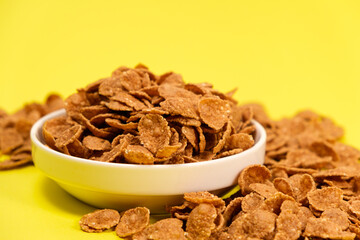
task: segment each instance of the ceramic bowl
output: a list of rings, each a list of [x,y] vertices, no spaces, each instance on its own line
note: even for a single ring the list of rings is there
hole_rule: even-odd
[[[266,133],[263,127],[258,122],[252,121],[256,128],[255,141],[254,146],[238,154],[214,160],[192,163],[169,165],[143,165],[101,162],[70,156],[54,150],[46,146],[42,133],[42,126],[47,120],[65,115],[65,110],[59,110],[43,117],[34,124],[31,130],[32,150],[34,165],[69,193],[84,202],[99,208],[111,208],[122,210],[138,206],[147,206],[153,214],[165,212],[167,206],[178,204],[182,202],[184,193],[196,191],[209,191],[216,194],[222,194],[236,185],[238,176],[241,170],[250,164],[263,164],[265,151]]]

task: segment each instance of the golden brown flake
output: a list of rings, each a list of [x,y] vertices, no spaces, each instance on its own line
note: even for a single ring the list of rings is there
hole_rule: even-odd
[[[170,116],[166,118],[168,122],[172,122],[177,123],[181,125],[186,126],[200,127],[201,125],[201,121],[191,118],[187,118],[180,116]]]
[[[119,92],[118,92],[113,96],[109,99],[113,100],[123,103],[130,107],[134,108],[136,110],[141,110],[146,108],[146,105],[142,102],[128,93],[126,92],[121,91]]]
[[[252,136],[248,134],[244,133],[237,133],[239,134],[234,134],[229,137],[226,142],[226,149],[234,149],[239,148],[245,150],[253,146],[254,144],[254,140]]]
[[[82,230],[88,232],[101,232],[107,229],[109,229],[115,226],[119,223],[120,215],[116,210],[108,209],[103,209],[99,210],[95,210],[94,212],[86,214],[81,218],[79,223]]]
[[[273,181],[274,186],[278,191],[283,193],[292,197],[295,197],[293,189],[288,179],[286,178],[275,178]]]
[[[333,161],[339,161],[339,157],[334,148],[331,144],[325,141],[320,141],[322,142],[317,141],[315,142],[314,142],[310,145],[310,149],[314,152],[321,157],[325,157],[328,156],[332,157]]]
[[[109,126],[120,129],[125,131],[128,130],[136,130],[138,126],[138,123],[134,122],[126,123],[124,124],[120,121],[116,119],[106,118],[105,121]]]
[[[160,220],[153,224],[148,226],[148,227],[141,232],[133,235],[132,238],[134,240],[142,240],[151,239],[166,240],[168,239],[185,240],[185,234],[182,228],[183,223],[181,220],[173,218],[166,218],[168,219],[164,219]]]
[[[185,84],[183,80],[181,75],[179,74],[174,73],[172,72],[168,72],[170,73],[166,73],[162,75],[161,75],[157,82],[159,85],[163,85],[168,84],[172,86],[179,87],[184,87]]]
[[[222,152],[216,155],[216,158],[221,158],[234,155],[239,153],[243,152],[243,149],[233,149],[231,150]]]
[[[223,215],[224,220],[225,224],[226,225],[230,224],[229,223],[235,215],[237,215],[241,210],[245,210],[244,209],[242,206],[243,197],[237,197],[230,201],[230,202],[226,207],[222,215]]]
[[[128,146],[130,144],[130,140],[129,137],[125,137],[121,139],[120,139],[119,143],[115,146],[108,152],[104,152],[100,158],[97,160],[104,162],[114,162],[116,159],[124,154],[125,150]]]
[[[343,231],[342,232],[341,226],[340,226],[333,222],[325,218],[311,218],[309,219],[308,220],[308,224],[307,224],[304,232],[304,236],[310,237],[314,237],[335,239],[354,239],[356,235],[357,234],[349,232]]]
[[[134,110],[134,108],[118,101],[112,100],[111,100],[107,102],[103,101],[101,103],[109,109],[115,111],[122,111],[129,112]]]
[[[14,159],[11,158],[0,162],[0,170],[7,170],[17,168],[17,167],[25,165],[31,162],[32,160],[32,158],[30,154],[26,154],[20,158]]]
[[[172,115],[179,115],[188,118],[192,118],[198,120],[199,120],[199,116],[198,115],[197,110],[193,102],[194,101],[193,99],[185,98],[179,98],[171,97],[160,103],[160,105],[164,110],[168,112]]]
[[[186,235],[187,239],[192,239],[196,240],[207,239],[211,235],[211,231],[216,227],[214,222],[217,216],[217,212],[215,208],[212,204],[205,203],[201,203],[193,209],[189,215],[186,225]]]
[[[244,197],[242,199],[241,205],[242,211],[246,212],[250,212],[255,210],[259,208],[264,202],[265,198],[257,193],[253,192],[249,194],[248,194]]]
[[[126,161],[130,163],[141,164],[153,164],[155,160],[151,152],[146,148],[140,145],[128,145],[125,150],[124,153],[124,157]]]
[[[190,99],[195,100],[199,98],[199,96],[190,91],[187,90],[181,87],[173,86],[169,84],[163,84],[158,87],[158,91],[159,95],[165,99],[172,98],[177,98]]]
[[[127,237],[137,233],[140,232],[147,227],[150,221],[150,210],[144,207],[137,207],[125,211],[121,216],[120,220],[115,230],[117,235],[120,237]]]
[[[352,200],[348,203],[350,203],[349,210],[358,217],[360,216],[360,200]]]
[[[199,101],[199,106],[198,106],[201,119],[205,123],[210,127],[216,130],[220,129],[228,122],[231,111],[230,104],[227,102],[223,100],[214,98],[205,98],[207,97],[203,98]]]
[[[231,134],[232,128],[230,121],[226,124],[226,129],[223,133],[221,138],[213,148],[213,153],[217,153],[221,151],[225,146]],[[234,149],[233,147],[232,149]],[[241,147],[240,149],[242,149]],[[228,148],[227,150],[229,150]]]
[[[178,150],[181,146],[181,143],[177,143],[176,145],[169,145],[165,146],[157,151],[156,156],[156,158],[169,158],[178,151]]]
[[[225,207],[225,203],[224,200],[213,194],[208,192],[192,192],[188,193],[184,193],[184,199],[189,202],[191,202],[197,204],[204,203],[208,203],[213,205],[218,208],[222,209]]]
[[[276,214],[279,214],[280,212],[281,207],[284,201],[290,200],[291,201],[295,201],[294,198],[291,197],[280,192],[277,192],[272,196],[266,199],[260,208],[263,209],[273,212]]]
[[[251,165],[242,170],[238,179],[238,183],[240,187],[243,194],[250,192],[249,185],[253,183],[263,183],[267,180],[270,179],[271,175],[270,171],[265,167],[261,165]]]
[[[341,189],[334,187],[327,187],[325,188],[316,190],[308,193],[307,197],[309,201],[309,204],[316,210],[320,211],[324,211],[327,209],[334,208],[338,208],[342,199],[342,193]]]
[[[148,149],[153,153],[156,153],[160,149],[169,144],[170,140],[171,134],[170,128],[166,119],[159,115],[155,114],[148,114],[140,119],[138,127],[141,143]]]
[[[242,227],[245,233],[250,237],[258,238],[262,239],[272,234],[275,229],[275,225],[276,217],[277,217],[274,213],[267,211],[258,209],[244,215]]]
[[[201,153],[205,151],[206,145],[206,139],[204,133],[203,135],[203,131],[201,127],[196,127],[197,133],[198,131],[199,143],[199,152]]]
[[[181,132],[186,138],[193,147],[197,150],[199,146],[198,145],[198,138],[196,134],[197,133],[193,127],[188,126],[184,126],[181,128]]]
[[[83,145],[90,150],[105,151],[107,151],[111,149],[111,145],[109,141],[105,139],[100,138],[93,136],[89,135],[83,138]]]
[[[99,86],[98,89],[99,94],[105,96],[109,97],[113,96],[117,93],[124,90],[123,89],[120,79],[117,77],[109,77],[111,78],[107,78],[102,81]]]
[[[90,119],[100,114],[104,114],[109,112],[109,109],[101,105],[90,105],[92,106],[87,106],[83,107],[80,109],[80,113],[81,113],[88,119]]]
[[[81,125],[75,125],[71,127],[63,132],[61,136],[55,140],[55,145],[58,149],[62,149],[65,146],[71,143],[77,139],[79,138],[83,131]]]
[[[1,150],[2,154],[6,154],[10,153],[10,152],[23,144],[23,139],[22,137],[15,128],[6,128],[0,132],[0,152]]]
[[[296,214],[290,212],[284,211],[286,212],[281,212],[277,219],[276,220],[276,231],[277,231],[274,238],[276,240],[286,239],[291,240],[295,240],[299,238],[301,233],[301,223]]]
[[[293,190],[293,194],[294,194],[296,200],[301,203],[306,203],[308,194],[316,189],[316,184],[313,179],[311,175],[307,174],[295,174],[289,178],[289,182]]]
[[[278,192],[276,188],[272,185],[268,185],[263,183],[253,183],[249,185],[249,189],[252,191],[257,193],[265,198],[268,198],[272,196],[277,192]]]
[[[326,209],[321,215],[321,218],[324,218],[337,224],[343,230],[349,229],[348,228],[349,226],[348,215],[347,213],[343,211],[338,208],[328,208],[330,209]]]

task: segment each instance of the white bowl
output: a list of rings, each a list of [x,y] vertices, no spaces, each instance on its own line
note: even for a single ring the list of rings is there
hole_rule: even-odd
[[[47,176],[56,182],[69,193],[84,202],[99,208],[111,208],[122,210],[138,206],[146,206],[154,213],[164,213],[167,206],[178,204],[182,202],[184,193],[196,191],[208,191],[218,194],[222,194],[236,185],[239,172],[247,166],[253,164],[263,164],[265,152],[266,132],[258,122],[252,121],[256,128],[255,143],[253,147],[241,153],[219,159],[202,162],[171,165],[143,165],[101,162],[70,156],[54,150],[46,146],[42,133],[42,125],[48,120],[65,114],[65,110],[60,110],[45,116],[36,122],[31,129],[32,153],[34,164],[39,169]]]

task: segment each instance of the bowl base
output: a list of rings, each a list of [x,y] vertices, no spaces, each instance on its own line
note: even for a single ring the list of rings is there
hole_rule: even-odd
[[[152,215],[162,215],[168,213],[167,209],[172,206],[180,205],[184,202],[183,195],[124,195],[117,193],[110,193],[94,191],[88,189],[84,189],[63,183],[57,182],[59,186],[72,195],[83,202],[98,208],[106,208],[115,209],[121,211],[141,206],[146,207],[149,209]],[[233,186],[226,188],[220,189],[210,192],[219,196],[226,193],[233,188]],[[165,201],[166,205],[163,204]]]

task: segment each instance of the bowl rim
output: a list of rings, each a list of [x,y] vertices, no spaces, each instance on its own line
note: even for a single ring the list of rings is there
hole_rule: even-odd
[[[78,163],[85,164],[96,165],[104,167],[118,168],[125,169],[123,168],[132,169],[153,169],[186,168],[205,165],[209,165],[223,163],[225,164],[227,161],[231,161],[236,156],[245,154],[249,154],[254,151],[256,151],[264,145],[266,141],[266,131],[260,123],[253,119],[250,121],[255,125],[256,131],[255,141],[254,145],[250,148],[242,152],[222,158],[205,161],[191,163],[177,164],[159,164],[147,165],[128,163],[118,163],[106,162],[94,161],[89,159],[77,157],[65,154],[55,150],[45,145],[39,138],[39,136],[42,136],[42,128],[45,122],[50,119],[61,116],[66,114],[66,109],[60,109],[44,116],[35,122],[32,127],[30,133],[31,142],[38,147],[40,147],[42,150],[61,158],[67,158],[68,160],[72,160]]]

